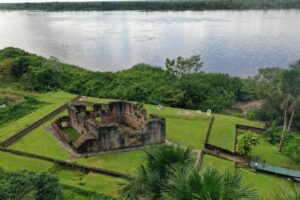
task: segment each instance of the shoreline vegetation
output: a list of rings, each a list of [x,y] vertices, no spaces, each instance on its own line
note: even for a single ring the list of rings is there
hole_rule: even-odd
[[[270,9],[300,9],[300,0],[206,0],[200,1],[196,0],[192,1],[191,0],[175,1],[163,1],[119,1],[111,2],[113,1],[101,2],[60,2],[38,3],[0,3],[0,10],[32,10],[55,11],[104,11],[127,10],[155,11],[179,11],[192,10],[196,11],[207,10],[248,10],[263,9],[261,10]]]
[[[174,59],[166,59],[165,68],[162,66],[153,66],[141,63],[133,66],[129,69],[115,72],[97,72],[91,71],[72,65],[61,63],[57,58],[51,57],[49,59],[25,51],[20,49],[8,47],[4,49],[0,50],[0,87],[16,88],[28,91],[43,92],[59,90],[79,95],[111,99],[115,99],[133,101],[155,105],[160,105],[179,108],[204,111],[211,110],[215,113],[229,114],[250,119],[254,119],[268,122],[269,126],[274,123],[281,126],[283,122],[282,113],[282,102],[286,95],[285,94],[291,90],[292,95],[296,96],[300,93],[295,92],[299,87],[297,71],[300,65],[300,60],[293,63],[287,68],[270,68],[260,69],[258,74],[252,77],[244,78],[232,77],[227,74],[217,73],[207,73],[200,70],[203,63],[200,56],[193,56],[189,58],[178,57]],[[289,108],[283,108],[294,113],[289,119],[285,118],[285,121],[289,120],[289,126],[287,126],[288,133],[293,126],[296,130],[300,130],[300,117],[297,105]],[[269,102],[253,108],[245,110],[235,107],[237,102],[245,103],[259,100]],[[290,98],[289,101],[298,103],[297,98]],[[282,84],[288,85],[283,88]]]

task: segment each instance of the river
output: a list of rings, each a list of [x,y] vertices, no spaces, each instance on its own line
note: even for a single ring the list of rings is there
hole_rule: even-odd
[[[289,63],[293,62],[300,58],[300,10],[271,10],[267,11],[205,11],[161,12],[119,11],[107,12],[54,12],[32,11],[0,11],[0,49],[9,46],[18,47],[46,57],[54,56],[63,62],[73,64],[96,71],[115,71],[129,68],[138,63],[147,63],[159,66],[164,66],[165,59],[180,56],[188,57],[194,55],[201,55],[204,64],[203,71],[227,73],[231,75],[244,77],[256,74],[258,69],[268,67],[287,67]]]

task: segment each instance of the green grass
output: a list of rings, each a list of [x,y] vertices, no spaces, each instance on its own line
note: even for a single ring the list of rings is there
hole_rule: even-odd
[[[65,170],[61,169],[63,170],[58,170],[56,174],[57,174],[60,179],[60,182],[63,184],[68,185],[82,189],[94,192],[101,193],[108,195],[117,196],[119,187],[122,182],[124,182],[124,180],[119,178],[114,178],[112,177],[99,174],[91,173],[84,173],[79,171],[73,170]]]
[[[22,138],[17,141],[9,147],[9,148],[30,153],[41,155],[55,158],[65,160],[69,157],[68,153],[61,147],[56,138],[55,138],[51,135],[45,130],[45,127],[50,125],[57,117],[62,116],[67,114],[66,110],[58,115],[49,120],[29,133],[29,134]]]
[[[142,162],[144,157],[144,152],[141,150],[137,150],[139,151],[134,151],[115,153],[102,155],[94,156],[86,158],[80,158],[76,160],[76,162],[82,164],[111,170],[126,173],[133,173],[141,162]]]
[[[251,157],[252,155],[253,157],[257,156],[262,160],[266,161],[266,163],[275,165],[294,169],[299,169],[300,171],[300,166],[292,160],[281,153],[279,153],[279,146],[270,144],[266,138],[264,136],[260,135],[259,136],[260,145],[254,148],[251,153]]]
[[[20,101],[8,106],[5,108],[0,109],[0,126],[4,126],[9,123],[14,121],[26,115],[43,106],[44,102],[39,101],[35,98],[31,96],[26,96],[21,100]]]
[[[166,118],[167,130],[167,139],[173,142],[178,144],[187,146],[198,149],[203,149],[205,136],[209,125],[210,117],[206,116],[206,114],[197,114],[195,111],[191,110],[182,109],[178,108],[164,107],[160,110],[157,109],[157,106],[153,105],[145,104],[144,107],[147,111],[147,114],[155,114]],[[115,101],[116,100],[94,98],[92,97],[86,97],[86,101],[96,102],[101,103],[107,103],[111,101]]]
[[[75,129],[68,127],[69,128],[64,128],[63,131],[72,141],[76,141],[80,136],[80,132],[79,134]]]
[[[76,187],[66,185],[62,185],[63,197],[64,195],[64,200],[94,200],[98,198],[98,199],[105,200],[109,200],[113,199],[112,197],[104,194],[101,194],[86,190],[81,189]]]
[[[202,170],[213,168],[220,172],[220,173],[224,173],[226,171],[232,171],[234,167],[233,162],[226,160],[218,158],[214,156],[208,155],[204,155],[202,160],[201,169]]]
[[[67,93],[60,91],[57,92],[39,93],[29,93],[21,92],[19,93],[29,94],[34,96],[38,99],[37,100],[47,103],[29,114],[18,119],[12,122],[11,122],[0,128],[0,142],[1,142],[7,139],[18,132],[34,122],[39,119],[46,115],[57,108],[71,100],[71,99],[75,97],[73,94]]]
[[[256,173],[252,172],[253,170],[246,168],[241,168],[240,171],[242,175],[242,183],[247,185],[251,185],[258,192],[260,196],[266,199],[274,199],[271,195],[273,194],[281,188],[279,187],[291,188],[292,184],[292,182],[287,180],[286,178],[279,177],[272,175],[260,173]],[[213,168],[217,169],[221,173],[225,171],[226,170],[234,170],[234,167],[233,162],[225,160],[212,156],[208,155],[204,155],[201,168],[202,170],[206,168]]]
[[[247,119],[230,116],[215,114],[215,119],[212,127],[210,136],[209,141],[209,143],[232,151],[234,150],[234,148],[235,128],[236,124],[249,125],[259,127],[264,127],[263,123],[254,121],[247,120]]]
[[[25,170],[29,170],[37,172],[47,171],[53,167],[54,167],[54,164],[50,162],[40,160],[29,158],[24,157],[8,153],[4,152],[0,152],[0,167],[4,169],[6,171],[12,171]]]
[[[253,186],[258,192],[260,196],[264,197],[266,199],[275,199],[273,195],[280,190],[281,187],[287,188],[291,188],[293,183],[293,182],[288,180],[288,179],[271,175],[260,173],[255,173],[249,170],[245,169],[241,169],[241,172],[243,179],[242,179],[244,184],[249,184]]]
[[[175,108],[165,107],[160,111],[153,105],[145,105],[148,114],[153,113],[166,118],[167,128],[167,139],[172,142],[182,145],[199,149],[203,149],[205,135],[209,124],[210,118],[204,114],[198,114],[193,111]],[[60,147],[56,140],[44,130],[44,126],[46,126],[59,116],[56,116],[36,129],[14,144],[11,148],[36,154],[48,156],[61,159],[67,159],[68,155],[62,147]],[[121,152],[76,159],[74,162],[86,165],[107,169],[124,173],[133,173],[143,160],[144,154],[142,149],[137,151]],[[93,191],[116,196],[119,184],[123,180],[95,174],[87,174],[75,171],[65,170],[62,169],[57,172],[62,183],[80,188],[86,190]],[[251,121],[241,118],[216,114],[209,142],[227,149],[233,150],[234,139],[235,123],[262,127],[263,123]],[[280,185],[290,185],[286,179],[260,173],[254,174],[249,171],[244,169],[241,173],[245,174],[245,183],[253,183],[262,195],[267,196],[269,191],[277,190]],[[271,164],[277,163],[299,168],[284,155],[277,154],[277,147],[269,144],[264,138],[261,141],[261,145],[254,149],[252,154],[261,157]],[[226,169],[233,170],[233,163],[229,161],[223,160],[206,154],[203,159],[202,168],[215,168],[223,173]],[[88,97],[84,100],[96,102],[106,103],[112,100],[93,98]],[[34,169],[39,167],[34,164],[35,160],[32,159],[31,163],[26,162],[23,168],[30,169]],[[23,159],[22,157],[15,158],[17,165],[22,165]],[[11,160],[5,162],[6,168],[16,162]],[[41,168],[46,170],[53,165],[49,162],[50,166]],[[3,160],[1,158],[0,167]],[[60,115],[66,114],[65,112]],[[38,163],[37,165],[43,165]]]
[[[0,152],[0,167],[6,171],[10,171],[27,170],[37,172],[43,172],[51,170],[53,173],[59,177],[61,183],[82,189],[99,193],[116,196],[119,185],[123,180],[118,178],[111,177],[93,173],[84,173],[79,171],[73,170],[64,169],[56,167],[53,163],[46,161],[24,157],[4,152]]]
[[[167,132],[167,139],[172,142],[182,145],[197,149],[204,149],[204,142],[207,130],[210,122],[210,118],[204,114],[199,114],[194,111],[168,107],[163,107],[163,110],[158,110],[156,106],[152,105],[144,105],[148,113],[152,113],[166,118]]]

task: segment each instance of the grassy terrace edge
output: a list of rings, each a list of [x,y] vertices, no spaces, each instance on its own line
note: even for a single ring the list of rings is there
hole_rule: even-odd
[[[105,2],[62,2],[40,3],[0,3],[0,10],[34,10],[57,11],[102,11],[125,10],[159,11],[170,10],[178,11],[191,10],[230,10],[265,9],[300,9],[300,0],[201,0],[203,1],[195,0],[186,0],[164,1],[158,0],[160,1],[117,1],[113,2],[109,1]]]

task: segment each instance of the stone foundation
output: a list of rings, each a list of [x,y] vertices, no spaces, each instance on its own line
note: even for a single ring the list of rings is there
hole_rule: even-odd
[[[87,102],[81,102],[74,102],[68,106],[68,115],[57,119],[52,125],[58,135],[62,135],[59,138],[67,143],[79,153],[94,153],[102,151],[107,151],[119,149],[136,147],[146,145],[157,144],[165,142],[166,132],[166,126],[165,119],[152,115],[147,120],[147,113],[142,104],[133,103],[125,101],[115,101],[108,104],[102,104]],[[80,137],[75,141],[71,142],[67,135],[63,133],[62,129],[66,127],[71,127],[80,133]]]

